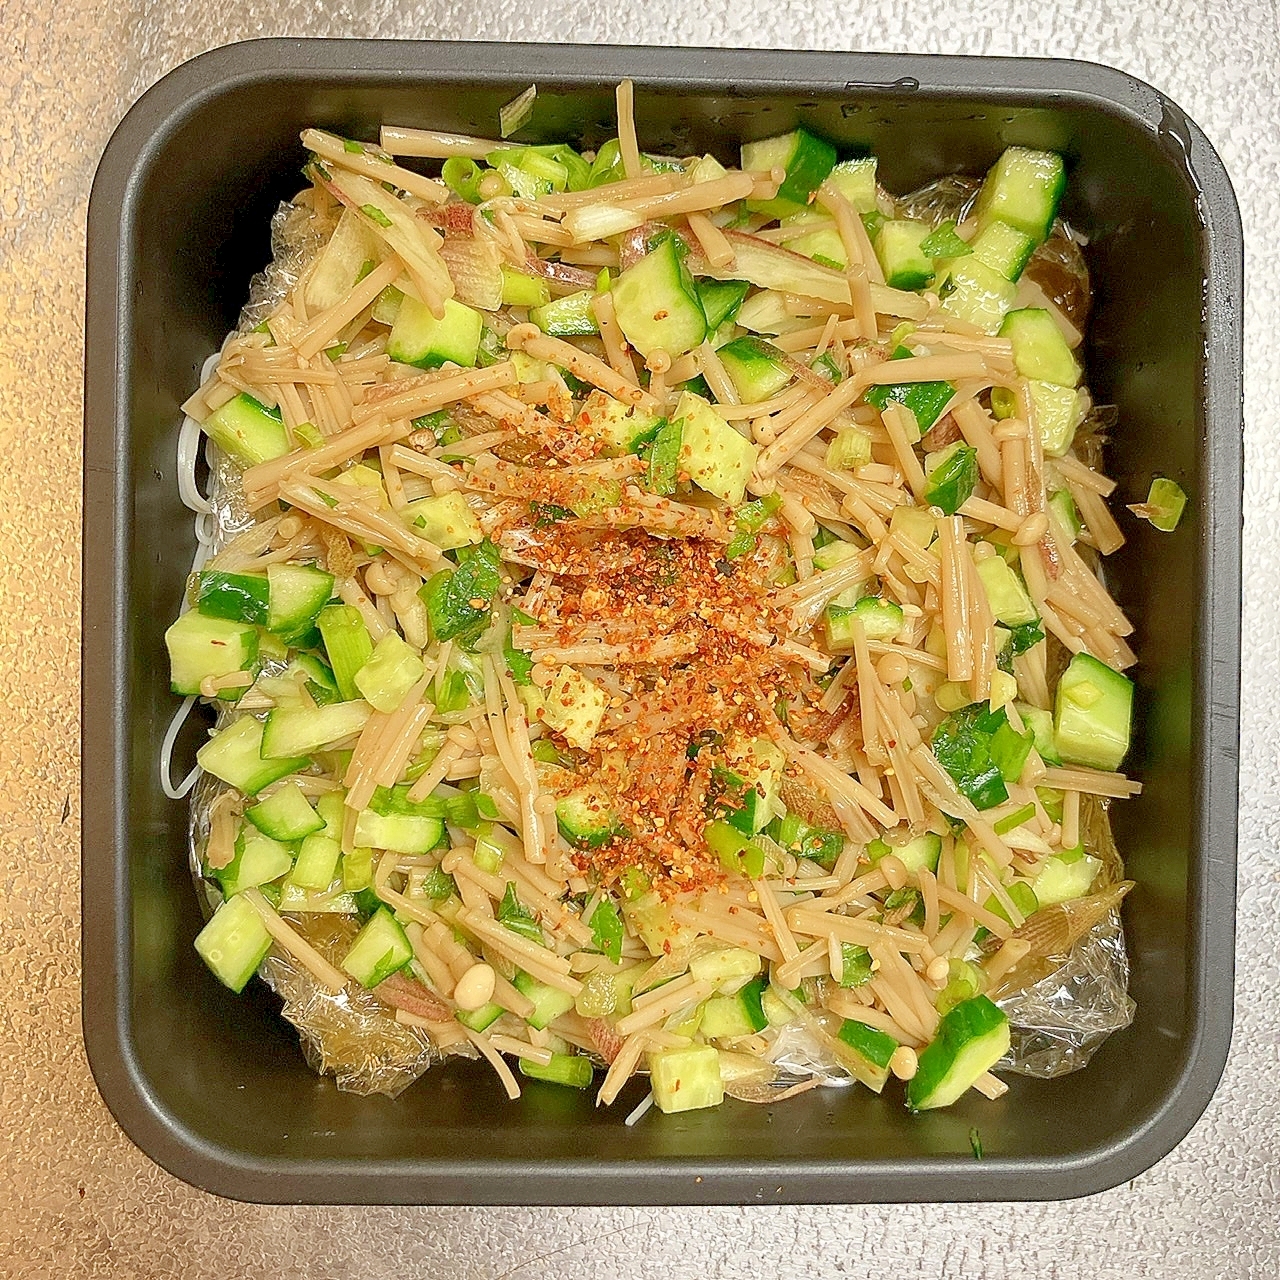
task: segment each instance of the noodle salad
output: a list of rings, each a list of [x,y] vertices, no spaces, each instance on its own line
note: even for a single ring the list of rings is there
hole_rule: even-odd
[[[1078,354],[1090,295],[1078,237],[1056,215],[1067,177],[1058,154],[1010,147],[981,181],[950,177],[901,199],[879,186],[875,157],[846,158],[806,128],[742,145],[739,165],[641,153],[629,81],[618,87],[618,135],[594,152],[385,127],[378,145],[306,129],[307,187],[276,216],[276,261],[185,410],[183,497],[200,515],[204,552],[167,640],[174,693],[217,709],[188,783],[192,820],[200,874],[215,909],[195,946],[219,980],[238,992],[259,972],[280,992],[314,1063],[346,1087],[394,1092],[443,1055],[483,1056],[515,1099],[521,1076],[616,1098],[631,1076],[648,1072],[650,1103],[669,1113],[855,1080],[878,1093],[896,1078],[916,1112],[1007,1089],[991,1071],[1011,1049],[1007,998],[1044,978],[1117,907],[1127,889],[1104,807],[1140,789],[1119,770],[1130,744],[1132,629],[1100,578],[1101,558],[1122,545],[1099,456],[1108,409],[1092,405]],[[200,432],[207,438],[214,490],[206,499],[193,481]]]

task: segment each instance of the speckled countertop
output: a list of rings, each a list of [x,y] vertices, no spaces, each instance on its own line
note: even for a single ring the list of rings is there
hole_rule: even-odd
[[[401,1277],[526,1278],[826,1277],[836,1275],[979,1277],[1276,1277],[1280,1268],[1280,780],[1280,723],[1273,712],[1280,670],[1280,354],[1262,322],[1280,306],[1280,16],[1273,0],[859,0],[791,0],[775,6],[732,5],[720,0],[570,0],[503,5],[408,0],[149,3],[145,0],[0,0],[0,386],[0,684],[6,699],[0,742],[0,1274],[20,1276],[397,1280]],[[263,35],[432,37],[1057,55],[1108,61],[1168,91],[1200,122],[1225,159],[1242,203],[1251,294],[1247,297],[1244,684],[1236,1040],[1221,1089],[1190,1137],[1154,1169],[1113,1192],[1066,1205],[604,1210],[259,1207],[222,1201],[181,1184],[149,1162],[121,1134],[96,1095],[79,1039],[77,738],[79,501],[84,220],[91,175],[112,127],[145,88],[180,61],[223,42]]]

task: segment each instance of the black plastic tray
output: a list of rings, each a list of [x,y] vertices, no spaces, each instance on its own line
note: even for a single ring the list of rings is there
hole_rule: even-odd
[[[1240,619],[1242,231],[1227,173],[1197,126],[1151,87],[1115,71],[1079,62],[854,54],[396,42],[264,41],[223,48],[183,65],[148,92],[117,129],[99,169],[89,210],[85,462],[83,766],[83,1019],[90,1064],[103,1096],[129,1137],[169,1171],[222,1195],[267,1202],[745,1203],[1058,1198],[1093,1192],[1131,1178],[1172,1149],[1206,1107],[1226,1059],[1232,1015]],[[1114,809],[1116,833],[1138,886],[1125,905],[1137,1021],[1103,1047],[1086,1071],[1048,1083],[1013,1076],[1007,1096],[912,1119],[897,1098],[856,1089],[815,1091],[772,1109],[741,1104],[621,1126],[642,1085],[605,1113],[586,1094],[531,1083],[520,1103],[508,1103],[487,1067],[458,1062],[431,1072],[397,1101],[352,1098],[312,1073],[260,984],[239,1000],[219,987],[191,949],[200,921],[185,854],[186,804],[166,801],[156,781],[159,745],[174,705],[165,685],[162,631],[176,612],[194,544],[190,517],[177,498],[173,452],[180,405],[237,314],[251,274],[267,261],[270,213],[300,186],[300,129],[311,124],[372,138],[381,121],[492,134],[499,106],[536,81],[538,133],[597,144],[612,132],[614,83],[633,77],[642,146],[736,156],[737,144],[806,122],[844,147],[871,146],[886,186],[900,193],[948,171],[983,172],[1007,143],[1060,148],[1071,160],[1066,215],[1087,234],[1097,301],[1087,349],[1090,386],[1122,413],[1107,461],[1122,503],[1143,500],[1152,473],[1176,476],[1190,495],[1189,511],[1173,536],[1125,519],[1130,542],[1109,564],[1114,590],[1137,626],[1138,731],[1132,761],[1145,793]],[[986,1154],[979,1164],[970,1151],[969,1128],[978,1126]],[[179,744],[178,765],[195,749],[198,726]]]

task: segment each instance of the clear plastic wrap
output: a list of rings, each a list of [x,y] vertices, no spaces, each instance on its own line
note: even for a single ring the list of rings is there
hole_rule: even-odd
[[[315,206],[313,191],[306,191],[297,201],[282,203],[273,216],[271,224],[272,258],[266,267],[251,279],[248,300],[242,310],[237,325],[237,333],[250,332],[266,319],[290,291],[323,245],[332,229],[333,222]]]
[[[951,175],[931,182],[895,201],[895,216],[933,223],[949,220],[960,222],[969,214],[981,188],[981,180],[961,175]]]
[[[1113,909],[1072,947],[1065,960],[1044,978],[998,1001],[1011,1023],[1011,1051],[995,1068],[1040,1078],[1053,1078],[1083,1068],[1106,1037],[1130,1025],[1136,1007],[1127,990],[1129,968],[1119,910]]]
[[[315,1071],[333,1076],[339,1089],[362,1095],[382,1094],[394,1098],[418,1078],[440,1057],[425,1032],[396,1020],[391,1009],[353,982],[336,995],[321,986],[310,973],[275,946],[258,973],[283,1001],[283,1016],[298,1029],[305,1058]],[[332,963],[337,963],[348,949],[359,927],[355,920],[337,914],[290,918],[290,923]]]

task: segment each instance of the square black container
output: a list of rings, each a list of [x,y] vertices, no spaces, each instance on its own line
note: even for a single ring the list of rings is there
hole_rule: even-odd
[[[223,1195],[268,1202],[738,1203],[1063,1198],[1129,1180],[1171,1150],[1206,1107],[1226,1059],[1232,1016],[1240,617],[1242,235],[1236,202],[1220,161],[1198,128],[1156,90],[1121,73],[1079,62],[883,55],[387,42],[264,41],[221,49],[180,67],[142,97],[115,133],[97,174],[89,213],[85,468],[83,766],[83,1014],[89,1060],[104,1098],[131,1139],[172,1173]],[[486,1066],[457,1062],[433,1071],[395,1102],[346,1096],[306,1068],[296,1040],[258,983],[240,1000],[218,986],[189,945],[201,922],[184,852],[187,804],[166,801],[156,780],[160,741],[174,706],[165,686],[164,626],[176,613],[193,547],[192,520],[177,498],[173,458],[179,407],[239,311],[251,274],[268,260],[270,213],[299,187],[304,125],[372,138],[383,121],[491,135],[499,106],[536,81],[536,131],[596,146],[612,132],[614,83],[633,77],[643,147],[737,155],[737,143],[807,123],[845,148],[871,147],[887,187],[900,193],[947,172],[982,173],[1009,143],[1059,149],[1070,159],[1065,215],[1086,234],[1097,299],[1086,352],[1090,386],[1121,413],[1107,462],[1122,502],[1142,501],[1153,472],[1176,477],[1191,496],[1181,527],[1170,536],[1126,519],[1130,542],[1109,564],[1110,582],[1137,627],[1138,730],[1131,765],[1145,792],[1114,810],[1117,836],[1138,886],[1124,906],[1138,1017],[1079,1073],[1050,1083],[1012,1076],[1009,1094],[912,1119],[897,1100],[858,1089],[814,1091],[771,1110],[742,1104],[621,1126],[630,1102],[600,1112],[589,1095],[534,1083],[511,1105]],[[979,1126],[987,1158],[971,1156],[969,1127]]]

